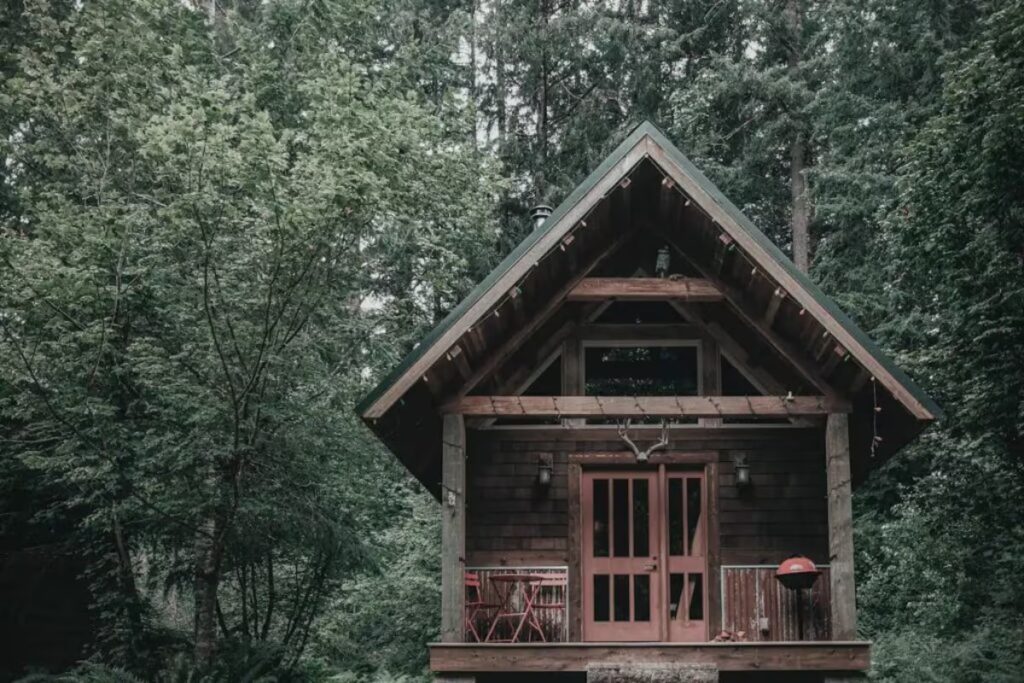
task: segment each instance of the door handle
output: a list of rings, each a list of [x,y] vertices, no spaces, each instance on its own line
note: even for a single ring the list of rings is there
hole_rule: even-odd
[[[657,567],[656,563],[651,563],[644,566],[644,570],[648,572],[652,572],[656,570],[658,568]]]

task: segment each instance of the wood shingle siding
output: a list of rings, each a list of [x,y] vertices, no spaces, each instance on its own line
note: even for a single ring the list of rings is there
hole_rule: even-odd
[[[828,562],[827,512],[824,464],[824,435],[821,429],[735,427],[710,430],[673,430],[669,450],[715,452],[719,466],[718,506],[722,564],[776,564],[792,553],[804,554],[821,563]],[[568,560],[568,464],[570,455],[591,452],[632,454],[610,429],[569,430],[540,428],[470,432],[467,471],[468,502],[467,519],[467,562],[474,565],[565,564]],[[735,459],[741,455],[751,467],[752,487],[742,492],[735,486]],[[542,457],[553,460],[552,483],[545,493],[536,486],[537,466]]]

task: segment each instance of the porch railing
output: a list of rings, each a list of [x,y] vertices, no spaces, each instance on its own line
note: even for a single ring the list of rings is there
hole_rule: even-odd
[[[535,604],[543,606],[532,611],[546,642],[568,642],[568,585],[566,581],[559,585],[555,582],[539,586]],[[466,572],[479,578],[480,601],[489,605],[501,604],[501,596],[499,591],[500,581],[494,581],[494,577],[501,575],[567,576],[566,566],[515,566],[485,567],[467,567]],[[496,607],[478,610],[474,616],[475,635],[467,623],[464,633],[464,642],[477,642],[477,634],[482,642],[491,633],[491,642],[508,642],[517,624],[518,619],[498,619],[492,633],[491,628],[498,611]],[[512,612],[522,612],[525,606],[523,592],[517,589],[510,591],[507,608]],[[520,631],[519,642],[537,642],[543,640],[533,630],[525,628]],[[477,596],[468,588],[467,601]],[[559,608],[545,607],[559,604]]]
[[[801,640],[812,641],[827,641],[831,639],[831,623],[829,567],[818,565],[823,572],[812,589],[804,591],[799,601],[795,592],[782,587],[775,577],[775,566],[759,565],[726,565],[721,567],[721,621],[723,630],[735,634],[742,632],[744,640],[756,642]],[[540,587],[536,602],[543,605],[563,605],[561,609],[535,609],[534,615],[547,642],[568,642],[569,607],[568,582],[561,585],[545,585]],[[478,566],[465,569],[479,578],[480,602],[492,605],[500,604],[499,583],[492,580],[495,576],[513,574],[548,575],[566,575],[567,566]],[[480,641],[485,641],[496,616],[497,608],[478,610],[473,622]],[[500,620],[491,635],[492,642],[507,642],[516,624],[516,620]],[[522,592],[511,591],[508,607],[511,612],[522,612],[524,607]],[[541,639],[527,628],[521,632],[520,642],[535,642]],[[464,642],[476,642],[477,638],[467,625],[464,634]]]
[[[831,639],[830,579],[828,566],[818,565],[822,572],[812,589],[804,590],[799,598],[796,592],[783,587],[775,577],[776,566],[762,565],[726,565],[721,567],[722,629],[732,634],[743,633],[743,639],[751,641],[796,641],[801,639],[809,641],[826,641]]]

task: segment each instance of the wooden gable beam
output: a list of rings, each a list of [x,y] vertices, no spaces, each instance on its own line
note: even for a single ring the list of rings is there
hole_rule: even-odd
[[[827,381],[815,365],[793,344],[765,324],[762,316],[752,311],[739,288],[725,282],[716,274],[711,273],[710,269],[692,258],[688,258],[690,263],[719,289],[735,311],[746,324],[754,328],[795,368],[819,391],[831,399],[841,400],[839,394]],[[671,235],[665,234],[665,239],[681,254],[686,254]]]
[[[584,278],[568,294],[568,301],[600,301],[610,299],[629,301],[676,300],[696,302],[712,302],[721,301],[723,297],[719,289],[706,280],[693,278]]]
[[[744,252],[752,255],[773,279],[788,291],[796,303],[805,308],[833,334],[838,342],[842,344],[871,375],[877,378],[895,398],[906,406],[919,419],[935,419],[929,409],[905,386],[869,351],[808,291],[749,233],[723,208],[718,199],[712,196],[670,158],[665,149],[653,138],[648,136],[646,140],[646,150],[648,155],[676,184],[686,195],[693,198],[708,214],[713,221],[723,228]]]
[[[788,387],[773,375],[753,361],[749,350],[717,323],[705,319],[696,306],[671,301],[671,305],[685,317],[699,327],[702,331],[719,344],[721,350],[729,356],[732,362],[754,379],[758,389],[766,393],[784,395],[795,387]]]
[[[457,414],[467,416],[552,418],[591,417],[654,417],[658,418],[743,416],[782,417],[816,416],[848,412],[851,408],[848,403],[817,396],[780,397],[776,396],[732,396],[607,397],[599,396],[467,396],[444,404],[441,413],[448,415]]]
[[[563,305],[568,295],[587,274],[602,261],[617,250],[632,236],[627,232],[611,243],[592,260],[590,264],[573,277],[549,299],[535,316],[504,341],[498,349],[476,368],[471,376],[456,393],[457,396],[465,396],[485,378],[491,374],[545,322],[555,313],[559,306]]]
[[[396,380],[362,412],[365,419],[380,418],[397,401],[475,324],[506,296],[507,292],[521,280],[548,251],[558,248],[558,244],[570,233],[573,227],[585,219],[590,211],[602,201],[646,156],[646,145],[640,142],[629,149],[594,182],[582,196],[550,228],[546,227],[535,243],[524,253],[473,302],[461,316],[441,333],[437,340],[412,361]]]

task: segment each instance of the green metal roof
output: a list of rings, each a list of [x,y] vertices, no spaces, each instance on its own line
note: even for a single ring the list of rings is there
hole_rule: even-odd
[[[899,368],[849,316],[804,273],[763,233],[651,122],[645,121],[636,127],[610,155],[567,197],[541,226],[533,231],[454,309],[356,406],[357,413],[363,414],[458,320],[526,253],[547,233],[554,228],[565,214],[578,204],[600,179],[647,136],[725,212],[819,304],[900,384],[935,417],[941,416],[941,408],[905,373]]]

